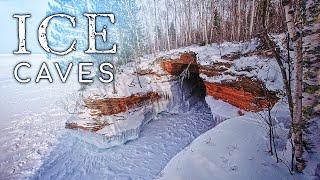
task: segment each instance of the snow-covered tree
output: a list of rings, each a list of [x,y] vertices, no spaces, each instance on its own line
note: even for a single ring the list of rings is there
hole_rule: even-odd
[[[77,39],[77,52],[83,52],[87,47],[88,31],[87,18],[82,15],[85,13],[113,13],[116,18],[116,23],[112,24],[106,19],[101,19],[98,16],[96,26],[98,32],[105,26],[108,26],[108,43],[103,42],[101,37],[97,36],[97,49],[107,49],[110,44],[118,43],[118,53],[114,56],[118,56],[118,60],[127,61],[127,59],[132,59],[143,54],[146,49],[143,30],[142,32],[140,17],[140,8],[135,0],[99,0],[95,1],[89,0],[80,1],[76,0],[61,1],[57,0],[49,0],[47,12],[48,15],[59,13],[64,13],[77,17],[76,26],[74,29],[66,19],[53,19],[48,30],[48,37],[50,45],[51,46],[57,49],[66,47],[66,44],[70,43],[73,39]],[[106,55],[90,55],[97,61],[106,61]],[[109,59],[114,59],[113,56]],[[111,56],[115,55],[107,55]]]
[[[48,0],[47,15],[57,14],[58,13],[63,13],[71,15],[77,17],[76,22],[76,28],[73,28],[68,20],[63,18],[57,19],[52,19],[49,26],[48,31],[48,39],[50,46],[60,50],[67,47],[67,45],[71,43],[73,39],[77,39],[77,44],[76,46],[78,51],[83,50],[87,45],[87,20],[83,17],[82,13],[91,11],[88,0],[81,1],[75,0],[62,1],[58,0]]]

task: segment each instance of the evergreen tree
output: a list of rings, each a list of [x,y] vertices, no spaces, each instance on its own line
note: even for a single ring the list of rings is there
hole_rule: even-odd
[[[47,15],[62,13],[68,14],[76,17],[77,19],[75,28],[74,29],[66,19],[53,19],[48,30],[48,37],[50,46],[56,49],[67,47],[66,44],[70,43],[73,39],[77,39],[77,51],[82,52],[88,48],[88,26],[88,19],[82,15],[85,13],[113,13],[116,18],[116,23],[112,25],[108,19],[97,18],[96,29],[97,31],[101,31],[105,25],[108,26],[108,42],[104,42],[100,36],[97,36],[97,49],[109,49],[111,44],[117,43],[118,47],[118,51],[116,55],[107,55],[110,56],[117,56],[119,60],[128,59],[132,59],[142,55],[147,48],[143,34],[143,29],[139,20],[140,13],[140,9],[135,0],[99,0],[95,1],[91,0],[80,1],[76,0],[61,1],[57,0],[49,0],[48,4]],[[106,61],[106,55],[97,55],[90,55],[97,61]]]

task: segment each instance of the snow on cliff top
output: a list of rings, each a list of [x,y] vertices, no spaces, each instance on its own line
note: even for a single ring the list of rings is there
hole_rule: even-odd
[[[261,80],[266,83],[268,89],[274,91],[283,89],[283,83],[281,77],[280,71],[274,59],[265,57],[257,56],[241,57],[231,62],[220,57],[232,53],[243,53],[241,54],[252,52],[256,50],[259,44],[258,39],[254,39],[248,42],[238,43],[227,42],[220,44],[210,44],[205,46],[193,45],[164,52],[160,52],[156,54],[146,55],[138,59],[138,69],[143,70],[149,70],[158,74],[164,74],[163,70],[159,66],[154,64],[157,59],[175,59],[179,58],[181,53],[193,51],[197,54],[198,63],[202,65],[210,65],[221,62],[227,63],[231,63],[231,67],[222,76],[208,77],[202,73],[201,76],[205,81],[220,83],[223,81],[236,80],[238,76],[245,76]],[[115,85],[117,92],[115,95],[113,92],[113,84],[111,83],[106,85],[97,81],[86,90],[86,97],[94,98],[97,97],[124,97],[139,93],[145,93],[151,91],[166,92],[167,90],[152,82],[153,77],[147,76],[140,76],[140,81],[143,88],[140,87],[135,72],[135,63],[131,61],[127,64],[118,67],[115,77]],[[162,76],[163,82],[170,79],[173,77],[167,76]],[[280,41],[281,36],[275,36],[277,41]]]

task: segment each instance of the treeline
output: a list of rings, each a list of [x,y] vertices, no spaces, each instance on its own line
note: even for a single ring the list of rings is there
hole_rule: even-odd
[[[119,50],[117,54],[117,58],[124,63],[131,59],[135,59],[145,54],[174,49],[194,44],[201,44],[220,43],[224,41],[246,41],[260,34],[262,30],[261,22],[262,4],[263,0],[107,0],[99,0],[95,1],[89,0],[80,1],[76,0],[65,1],[53,0],[49,0],[48,5],[47,14],[52,14],[62,12],[77,16],[77,23],[79,27],[85,27],[86,19],[81,15],[86,12],[104,12],[107,10],[115,14],[116,18],[116,25],[108,27],[112,36],[107,37],[111,42],[119,44]],[[51,36],[52,44],[57,47],[61,44],[66,44],[70,40],[64,37],[71,35],[77,36],[78,42],[78,49],[83,51],[87,46],[87,42],[86,29],[75,30],[67,23],[58,21],[50,30],[49,36]],[[269,2],[266,20],[266,25],[272,33],[285,32],[285,19],[284,9],[279,0]],[[97,24],[97,29],[101,29],[105,22],[100,20]],[[103,47],[104,42],[97,45]]]
[[[261,17],[263,0],[177,0],[141,0],[142,21],[147,30],[144,37],[149,44],[146,45],[148,51],[153,52],[164,50],[169,50],[193,44],[202,44],[219,43],[225,41],[245,41],[255,37],[262,32],[261,25],[262,21]],[[280,1],[276,1],[269,2],[266,20],[266,25],[271,33],[279,33],[285,31],[285,18],[284,9]]]

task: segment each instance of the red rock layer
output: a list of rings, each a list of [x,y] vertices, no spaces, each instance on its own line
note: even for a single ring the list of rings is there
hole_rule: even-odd
[[[188,66],[190,63],[189,70],[190,72],[197,73],[199,72],[199,67],[197,63],[196,56],[196,54],[192,53],[183,53],[180,57],[179,59],[173,60],[166,60],[161,62],[161,68],[169,74],[171,75],[175,75],[177,76],[181,74]]]
[[[278,100],[275,93],[268,91],[262,86],[263,82],[253,80],[249,78],[243,77],[239,77],[239,79],[235,81],[228,82],[222,83],[214,83],[204,82],[206,89],[206,94],[208,95],[227,102],[239,108],[247,111],[251,111],[255,112],[260,111],[269,106],[273,106]],[[212,65],[202,66],[196,63],[196,55],[192,53],[183,53],[179,59],[173,60],[167,60],[162,62],[161,66],[168,74],[173,75],[180,75],[187,66],[191,64],[189,71],[198,74],[204,74],[209,77],[212,77],[222,75],[227,69],[231,67],[231,63],[223,62],[215,63]],[[260,54],[263,52],[255,52]],[[269,55],[266,51],[265,55]],[[242,55],[238,54],[239,58]]]
[[[96,116],[104,116],[117,114],[128,111],[130,109],[142,106],[146,104],[151,103],[159,99],[160,99],[160,95],[158,93],[154,92],[150,92],[146,94],[135,94],[128,97],[120,98],[109,98],[94,100],[87,100],[86,99],[85,104],[87,108],[91,109],[91,115]]]
[[[220,99],[241,109],[248,111],[256,112],[260,111],[269,106],[272,107],[278,100],[275,93],[268,91],[264,91],[262,86],[259,81],[255,81],[248,79],[240,79],[242,80],[227,83],[227,84],[221,83],[223,84],[205,82],[206,89],[207,95],[211,96],[215,98]]]
[[[109,125],[108,123],[97,120],[97,117],[112,115],[119,114],[119,113],[128,111],[130,109],[143,106],[144,105],[150,104],[160,98],[159,94],[155,92],[150,92],[146,94],[135,94],[128,97],[120,98],[108,98],[96,100],[87,100],[85,101],[85,105],[87,108],[91,110],[91,114],[93,117],[92,121],[85,123],[79,123],[79,124],[75,122],[66,123],[66,128],[69,129],[80,130],[78,129],[94,132],[98,131]]]

